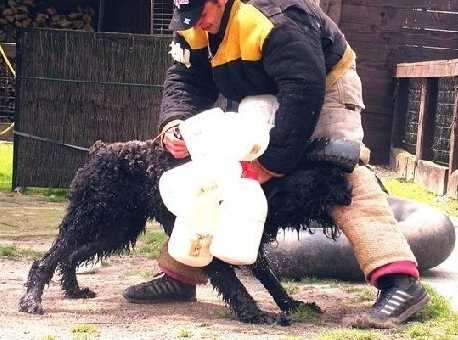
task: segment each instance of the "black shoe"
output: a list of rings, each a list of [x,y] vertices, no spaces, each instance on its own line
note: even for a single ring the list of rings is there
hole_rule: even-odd
[[[164,273],[159,273],[154,276],[153,280],[139,284],[131,286],[124,290],[122,294],[126,300],[132,303],[144,303],[146,304],[151,303],[164,302],[187,301],[196,301],[196,286],[182,283],[168,276]]]
[[[429,297],[426,291],[422,286],[419,281],[412,277],[403,275],[399,275],[394,277],[390,285],[384,287],[380,291],[376,302],[369,311],[357,317],[350,322],[353,327],[362,328],[394,328],[422,309],[429,301]]]

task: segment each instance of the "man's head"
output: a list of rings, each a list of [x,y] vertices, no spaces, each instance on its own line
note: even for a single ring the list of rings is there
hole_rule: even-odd
[[[217,33],[220,27],[222,18],[224,13],[227,0],[174,0],[174,14],[169,26],[170,29],[175,31],[188,29],[192,27],[198,27],[210,33]]]

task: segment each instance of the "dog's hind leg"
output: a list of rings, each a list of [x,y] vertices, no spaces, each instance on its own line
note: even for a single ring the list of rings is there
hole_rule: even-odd
[[[27,291],[25,295],[21,297],[19,304],[19,311],[31,313],[43,314],[43,309],[41,304],[44,285],[49,283],[55,271],[56,267],[64,258],[68,256],[69,250],[65,243],[61,239],[57,239],[49,251],[44,255],[42,259],[34,261],[28,275],[28,278],[26,283]]]
[[[261,245],[257,260],[250,268],[253,274],[263,285],[268,291],[273,298],[279,308],[284,312],[290,313],[299,308],[303,307],[307,307],[316,312],[321,312],[321,309],[314,303],[305,303],[301,301],[293,299],[286,291],[273,271],[264,250]]]
[[[62,288],[65,292],[66,297],[71,298],[94,298],[97,294],[88,288],[79,288],[78,281],[76,275],[76,269],[78,265],[94,258],[97,253],[102,249],[108,248],[103,246],[100,242],[93,242],[95,243],[86,244],[81,247],[70,255],[64,261],[60,263],[61,282]]]
[[[249,294],[246,289],[237,277],[234,270],[230,265],[215,259],[212,263],[205,268],[207,274],[213,287],[215,288],[232,310],[240,321],[247,323],[260,324],[279,324],[284,326],[289,325],[289,321],[284,315],[280,314],[268,313],[260,310],[253,298]]]

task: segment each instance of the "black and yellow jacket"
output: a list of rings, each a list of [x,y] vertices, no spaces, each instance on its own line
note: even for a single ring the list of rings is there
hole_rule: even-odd
[[[219,34],[209,34],[197,28],[176,33],[171,52],[176,62],[168,71],[165,83],[160,118],[161,127],[173,120],[186,118],[212,106],[220,93],[229,99],[239,101],[246,96],[261,94],[273,94],[277,96],[279,107],[275,119],[275,125],[272,129],[269,147],[259,159],[262,166],[275,173],[284,174],[292,171],[297,164],[305,146],[305,140],[310,137],[316,124],[323,101],[326,85],[330,85],[349,68],[354,59],[354,54],[338,27],[317,7],[307,0],[251,0],[245,3],[238,0],[228,0]]]

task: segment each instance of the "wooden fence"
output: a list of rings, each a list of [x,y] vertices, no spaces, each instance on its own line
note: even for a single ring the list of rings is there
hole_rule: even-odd
[[[156,131],[163,79],[170,62],[167,52],[169,40],[152,36],[115,33],[88,33],[84,32],[29,29],[20,32],[17,47],[17,90],[13,182],[13,188],[20,186],[61,187],[68,186],[77,168],[86,158],[87,152],[81,151],[80,147],[86,148],[99,139],[108,142],[150,138]]]
[[[416,182],[424,186],[429,190],[439,195],[447,194],[458,199],[458,126],[457,122],[458,98],[458,59],[444,61],[436,61],[399,64],[396,69],[395,76],[397,80],[397,94],[391,139],[392,148],[391,157],[392,167],[397,171],[399,176]]]
[[[363,92],[366,108],[362,118],[366,133],[365,141],[372,151],[372,163],[388,163],[390,144],[390,136],[393,114],[393,96],[395,85],[393,74],[397,64],[401,63],[458,58],[458,0],[323,0],[322,6],[326,6],[337,21],[358,56],[357,67],[363,83]],[[335,8],[340,5],[340,10]]]

